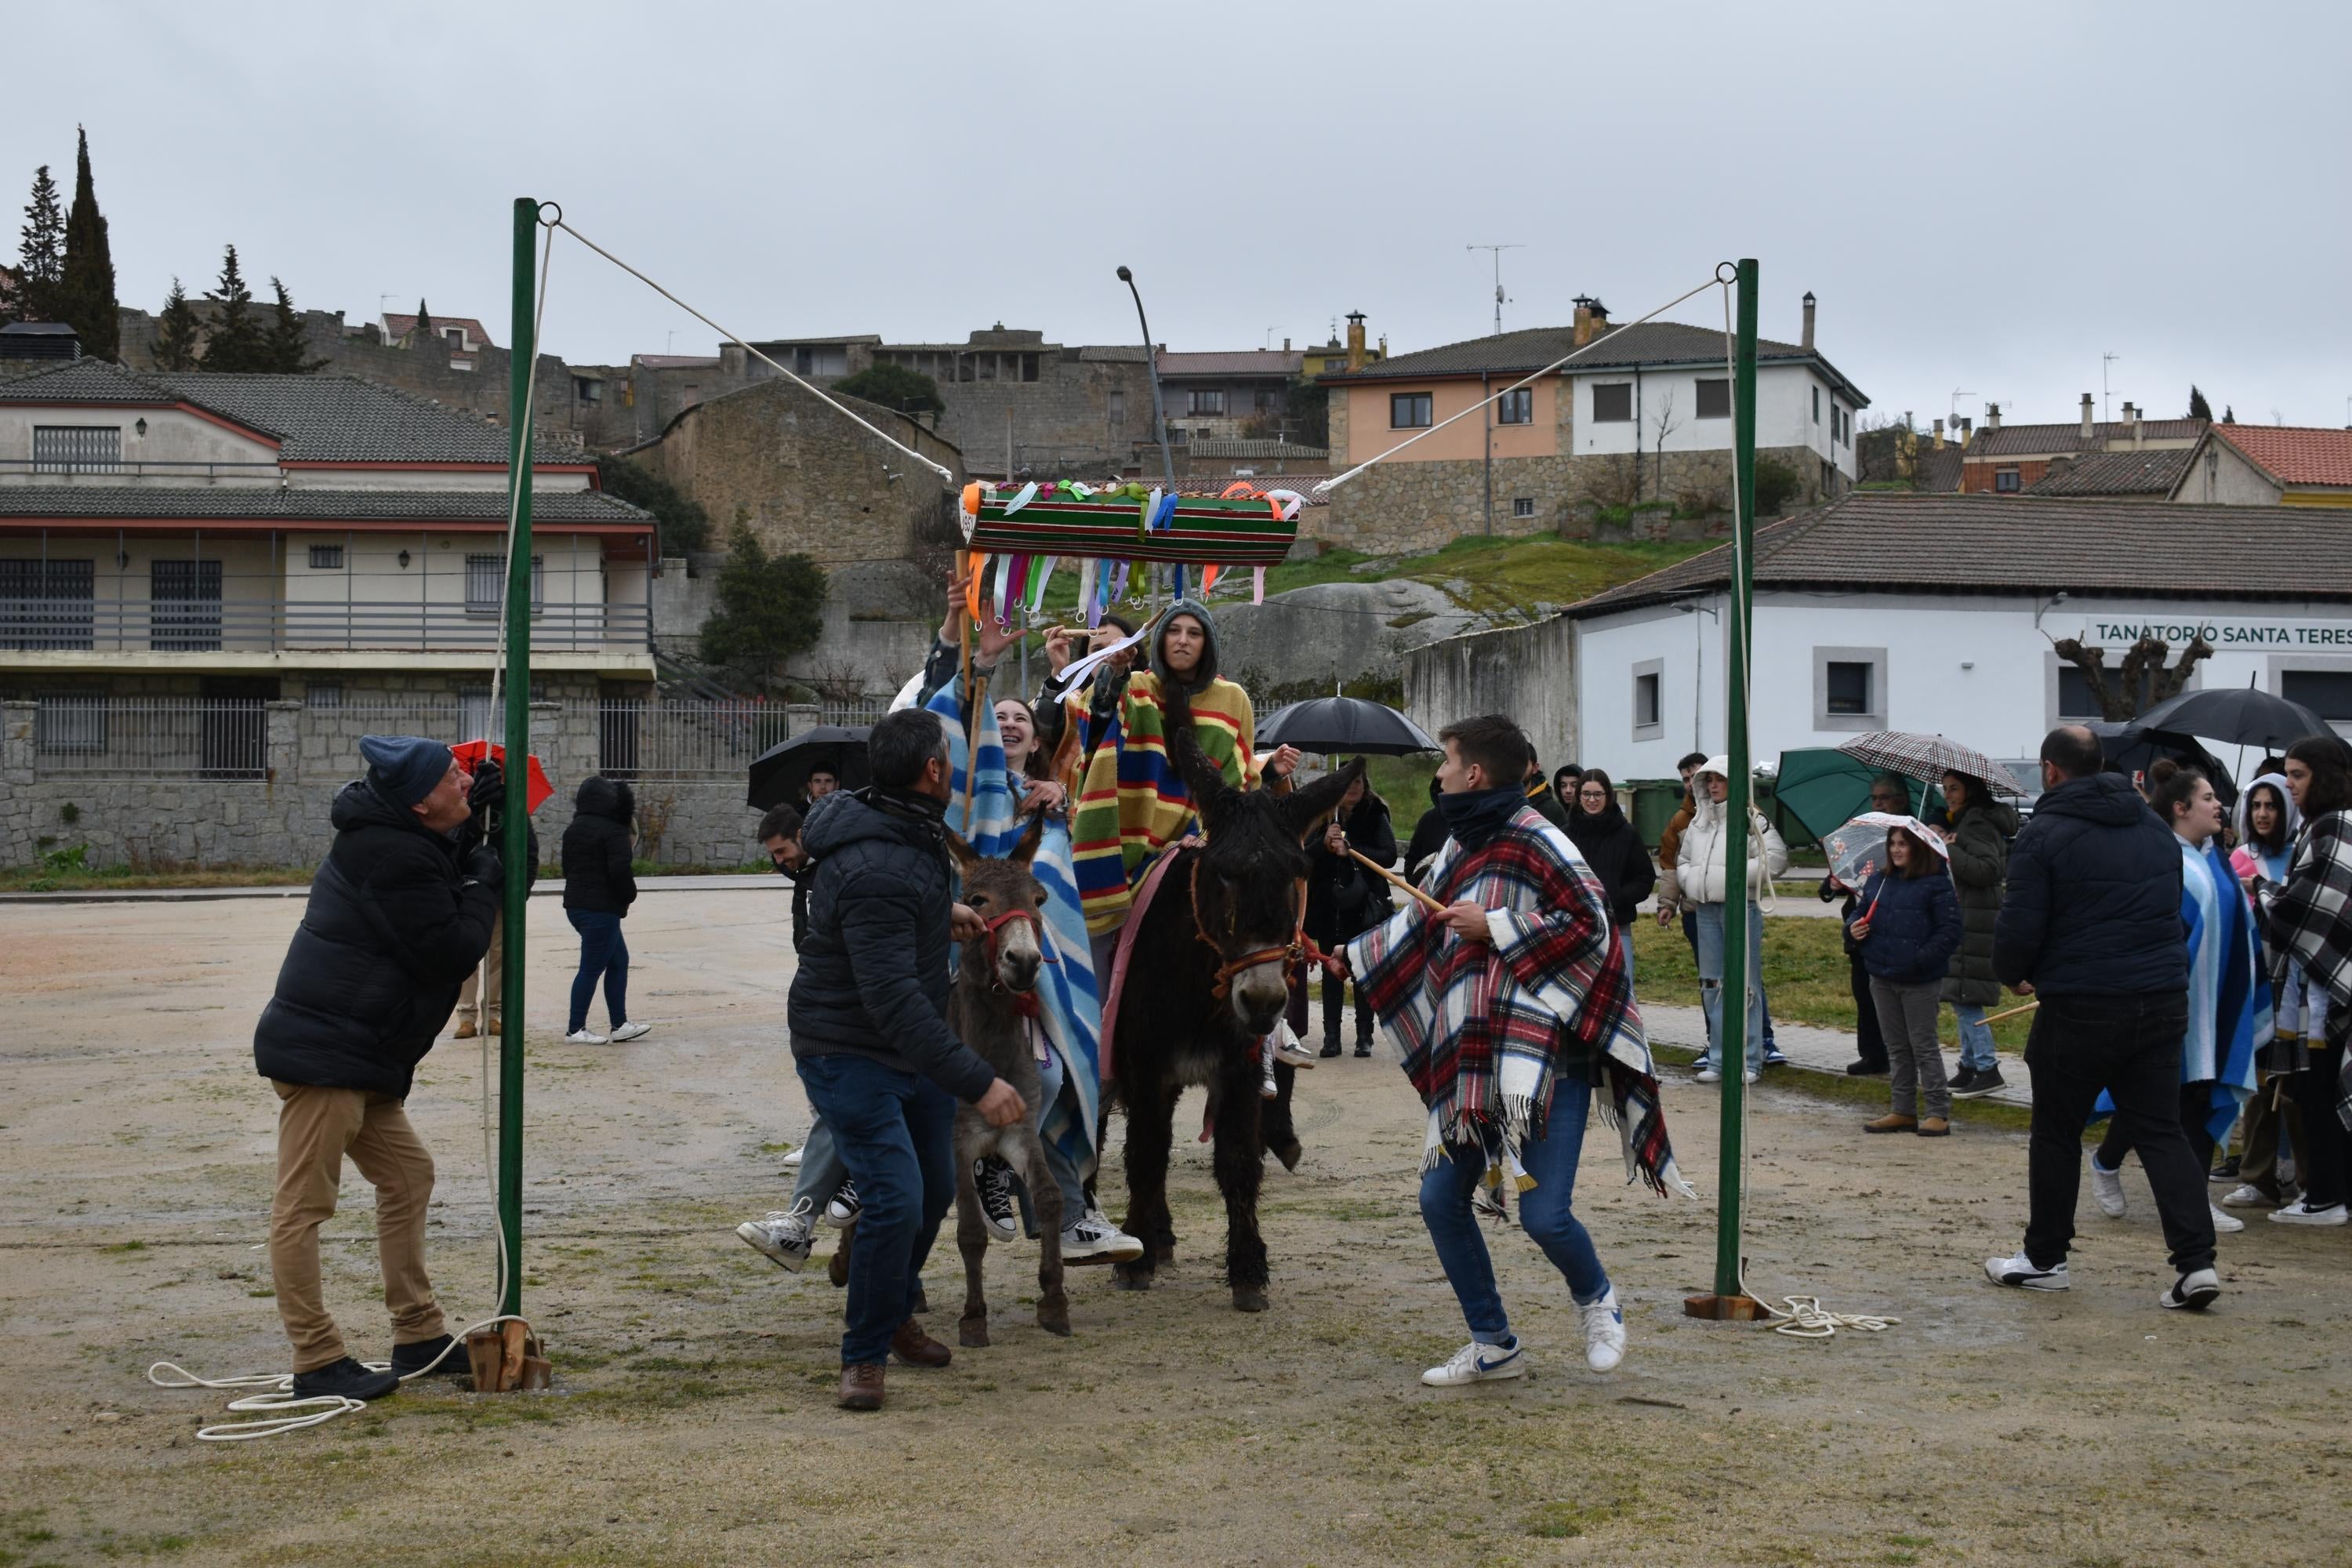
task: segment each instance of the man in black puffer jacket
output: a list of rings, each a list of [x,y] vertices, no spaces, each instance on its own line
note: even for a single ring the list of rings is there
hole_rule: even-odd
[[[2002,984],[2040,999],[2025,1057],[2033,1082],[2029,1221],[2023,1249],[2013,1258],[1988,1259],[1987,1273],[1998,1284],[2037,1289],[2063,1289],[2081,1173],[2081,1136],[2103,1088],[2113,1095],[2118,1124],[2127,1123],[2157,1202],[2177,1279],[2160,1298],[2167,1307],[2203,1308],[2217,1296],[2214,1233],[2204,1176],[2179,1122],[2180,1051],[2187,1026],[2188,967],[2181,910],[2183,882],[2179,842],[2122,775],[2105,772],[2099,741],[2080,725],[2053,731],[2041,748],[2045,791],[2011,851],[2007,889],[1996,922],[1992,962]]]
[[[906,709],[876,724],[867,742],[872,788],[821,798],[806,816],[801,843],[817,863],[811,892],[810,929],[787,999],[792,1052],[812,1104],[834,1133],[862,1204],[849,1271],[840,1404],[850,1410],[880,1407],[886,1357],[925,1367],[947,1364],[950,1352],[926,1334],[912,1314],[921,1268],[956,1190],[950,1135],[956,1100],[973,1104],[997,1127],[1028,1113],[1025,1100],[955,1035],[947,1023],[950,944],[984,930],[974,912],[954,902],[944,822],[950,775],[946,731],[936,714]]]
[[[277,1173],[269,1245],[277,1303],[294,1350],[295,1393],[371,1399],[394,1392],[400,1375],[429,1364],[449,1345],[424,1263],[424,1231],[434,1164],[404,1112],[415,1069],[451,1016],[462,981],[482,961],[499,908],[503,874],[496,853],[482,846],[461,857],[451,834],[468,819],[470,780],[444,744],[422,739],[366,736],[361,743],[369,772],[338,794],[331,813],[337,837],[314,879],[304,914],[254,1036],[255,1062],[280,1099]],[[371,1373],[350,1355],[321,1297],[317,1231],[334,1212],[346,1154],[376,1190],[379,1253],[394,1331],[393,1373]],[[465,1357],[452,1353],[438,1363],[447,1373],[466,1371]]]

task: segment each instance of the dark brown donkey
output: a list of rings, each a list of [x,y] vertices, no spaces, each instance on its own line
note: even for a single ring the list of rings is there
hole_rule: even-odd
[[[967,1296],[958,1331],[962,1346],[990,1344],[982,1270],[989,1240],[973,1173],[975,1162],[992,1154],[1003,1159],[1023,1178],[1040,1232],[1038,1325],[1057,1336],[1071,1333],[1059,1241],[1065,1221],[1061,1192],[1047,1166],[1036,1121],[1043,1096],[1036,1051],[1037,978],[1044,957],[1039,914],[1048,895],[1027,869],[1043,838],[1042,815],[1018,842],[1010,858],[982,858],[951,832],[948,838],[962,879],[962,900],[988,923],[986,934],[963,943],[950,1001],[949,1022],[955,1035],[1023,1096],[1028,1113],[1004,1128],[992,1128],[971,1105],[958,1104],[953,1123],[958,1245],[967,1269]]]
[[[1149,1289],[1158,1266],[1173,1259],[1175,1240],[1166,1194],[1175,1103],[1186,1087],[1205,1087],[1213,1131],[1213,1169],[1227,1211],[1226,1275],[1237,1310],[1265,1311],[1270,1268],[1255,1211],[1266,1145],[1263,1118],[1276,1119],[1286,1164],[1297,1157],[1286,1111],[1261,1099],[1260,1042],[1284,1016],[1289,965],[1298,958],[1309,859],[1304,847],[1362,770],[1355,763],[1286,796],[1231,789],[1186,730],[1179,730],[1170,748],[1207,831],[1205,847],[1179,850],[1136,934],[1114,1034],[1115,1089],[1128,1112],[1124,1162],[1130,1202],[1124,1228],[1148,1248],[1142,1259],[1114,1268],[1119,1289]]]

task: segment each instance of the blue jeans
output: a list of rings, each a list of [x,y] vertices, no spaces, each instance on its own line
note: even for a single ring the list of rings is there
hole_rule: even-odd
[[[860,1056],[840,1054],[800,1058],[796,1067],[811,1101],[833,1133],[862,1204],[850,1264],[842,1359],[844,1366],[886,1363],[893,1333],[912,1315],[920,1273],[955,1192],[952,1148],[953,1099],[923,1078]]]
[[[567,919],[582,938],[581,965],[572,985],[568,1034],[584,1030],[588,1010],[600,974],[603,979],[610,1027],[617,1028],[627,1022],[625,999],[629,954],[621,930],[621,917],[608,912],[566,910]]]
[[[1082,1178],[1073,1163],[1049,1138],[1043,1141],[1046,1166],[1061,1194],[1065,1227],[1083,1216],[1087,1208]],[[1066,1070],[1059,1054],[1049,1049],[1047,1061],[1040,1064],[1041,1100],[1036,1124],[1041,1135],[1065,1085]],[[1028,1173],[1015,1169],[1014,1174],[1024,1184],[1017,1194],[1024,1228],[1034,1234],[1035,1226],[1025,1185]]]
[[[1726,967],[1725,939],[1725,903],[1702,903],[1696,907],[1697,962],[1708,1043],[1700,1066],[1720,1068],[1720,1037],[1722,1019],[1722,986]],[[1760,1070],[1765,1040],[1763,992],[1760,981],[1761,950],[1761,910],[1751,900],[1747,915],[1748,973],[1753,988],[1747,1005],[1744,1040],[1747,1064],[1749,1070]]]
[[[848,1173],[831,1127],[820,1114],[809,1131],[791,1199],[794,1206],[805,1196],[820,1208],[838,1192]]]
[[[1969,1004],[1953,1004],[1958,1026],[1960,1050],[1959,1064],[1962,1068],[1983,1071],[1996,1067],[1996,1056],[1991,1030],[1985,1021],[1986,1010],[1982,1005]]]
[[[1575,1178],[1590,1110],[1591,1086],[1581,1078],[1558,1080],[1545,1138],[1519,1149],[1520,1161],[1537,1184],[1518,1197],[1519,1223],[1567,1279],[1573,1300],[1585,1305],[1605,1295],[1611,1285],[1590,1237],[1571,1208]],[[1420,1208],[1440,1260],[1476,1342],[1507,1343],[1512,1336],[1494,1276],[1491,1258],[1472,1208],[1473,1195],[1490,1162],[1482,1150],[1454,1151],[1449,1148],[1438,1165],[1424,1175],[1420,1191]]]

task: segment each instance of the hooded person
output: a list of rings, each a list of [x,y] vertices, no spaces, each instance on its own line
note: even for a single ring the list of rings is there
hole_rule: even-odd
[[[2315,984],[2292,955],[2273,952],[2270,986],[2273,1008],[2273,1039],[2257,1054],[2257,1086],[2245,1109],[2242,1152],[2234,1169],[2238,1184],[2221,1200],[2222,1207],[2280,1206],[2287,1200],[2278,1160],[2283,1126],[2289,1147],[2300,1151],[2309,1148],[2298,1106],[2289,1090],[2294,1076],[2308,1068],[2310,1045],[2325,1041],[2329,1005],[2326,986]],[[2238,796],[2233,821],[2237,844],[2230,858],[2231,868],[2258,908],[2287,882],[2304,820],[2284,773],[2263,773]]]
[[[1717,1082],[1724,1068],[1720,1055],[1723,981],[1726,973],[1726,908],[1734,892],[1739,891],[1747,906],[1748,1000],[1744,1035],[1747,1081],[1754,1082],[1767,1060],[1766,1003],[1761,978],[1762,903],[1772,897],[1772,879],[1787,870],[1788,852],[1780,834],[1750,805],[1745,874],[1727,868],[1729,843],[1727,758],[1720,753],[1706,759],[1693,773],[1692,816],[1678,842],[1675,885],[1680,900],[1695,909],[1696,952],[1708,1042],[1696,1078],[1701,1082]]]
[[[1998,1006],[2003,993],[1992,964],[1993,934],[2007,879],[2009,843],[2021,826],[2016,809],[1996,798],[1985,780],[1949,771],[1943,777],[1948,825],[1939,831],[1948,849],[1949,872],[1962,917],[1963,941],[1950,958],[1940,1000],[1953,1006],[1959,1029],[1959,1066],[1948,1087],[1954,1100],[1984,1097],[2004,1087],[1990,1026],[1984,1022],[1987,1007]]]
[[[1297,753],[1286,746],[1261,762],[1255,751],[1255,714],[1246,690],[1221,674],[1216,627],[1207,606],[1190,598],[1177,600],[1150,633],[1149,667],[1130,675],[1086,766],[1073,827],[1076,873],[1090,934],[1097,940],[1119,930],[1133,905],[1137,890],[1164,850],[1187,836],[1197,822],[1196,804],[1171,754],[1170,739],[1185,728],[1228,785],[1243,791],[1258,787],[1263,776],[1286,782]]]
[[[340,791],[330,811],[335,839],[314,878],[301,919],[254,1036],[255,1065],[278,1096],[278,1164],[268,1244],[276,1302],[294,1352],[294,1394],[377,1399],[429,1366],[461,1373],[424,1265],[425,1225],[434,1164],[404,1113],[415,1069],[451,1016],[462,982],[486,953],[504,879],[498,855],[485,845],[462,853],[453,835],[468,820],[471,781],[446,744],[419,738],[363,736],[366,775]],[[390,1372],[372,1371],[351,1355],[322,1299],[317,1230],[335,1211],[346,1156],[375,1189],[377,1245],[394,1341]]]
[[[575,816],[562,836],[561,851],[564,880],[563,905],[567,919],[582,938],[581,961],[571,991],[566,1043],[586,1045],[625,1042],[648,1033],[650,1026],[627,1019],[626,994],[629,952],[620,927],[638,892],[634,879],[634,794],[628,783],[593,774],[582,782],[575,798]],[[587,1014],[601,976],[609,1016],[609,1034],[601,1037],[587,1029]]]

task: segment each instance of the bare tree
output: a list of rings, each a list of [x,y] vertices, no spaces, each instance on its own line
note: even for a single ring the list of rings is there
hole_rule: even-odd
[[[1673,431],[1680,427],[1683,422],[1675,417],[1675,399],[1674,392],[1669,388],[1660,401],[1654,423],[1654,450],[1655,460],[1652,484],[1654,500],[1663,499],[1663,448],[1665,438]]]
[[[2053,641],[2054,651],[2084,672],[2087,688],[2106,721],[2121,722],[2180,693],[2197,664],[2209,658],[2214,650],[2200,635],[2184,648],[2178,662],[2167,667],[2169,644],[2152,637],[2143,637],[2126,652],[2112,681],[2105,668],[2105,649],[2071,637]]]

